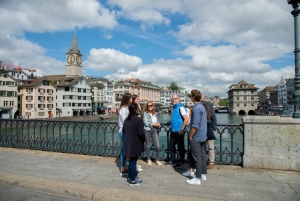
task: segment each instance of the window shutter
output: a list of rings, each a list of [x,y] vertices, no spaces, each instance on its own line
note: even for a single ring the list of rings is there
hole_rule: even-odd
[[[52,109],[53,108],[53,104],[51,104]]]
[[[63,99],[65,99],[65,95],[63,95]]]
[[[26,96],[26,100],[28,100],[28,96]]]
[[[33,108],[33,104],[29,104],[31,105],[31,108]]]
[[[26,92],[28,92],[28,88],[26,88]]]
[[[31,96],[31,100],[33,100],[33,96]]]
[[[40,92],[40,88],[38,88],[38,92]]]

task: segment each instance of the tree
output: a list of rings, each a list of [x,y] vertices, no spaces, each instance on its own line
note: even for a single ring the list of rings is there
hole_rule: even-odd
[[[219,101],[219,105],[222,106],[227,106],[228,100],[227,99],[223,99]]]
[[[169,88],[172,90],[179,90],[180,88],[177,84],[176,82],[171,82]]]

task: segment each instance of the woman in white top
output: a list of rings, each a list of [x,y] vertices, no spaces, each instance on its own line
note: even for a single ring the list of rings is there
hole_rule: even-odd
[[[127,117],[129,113],[128,106],[132,101],[132,98],[130,93],[125,93],[122,97],[121,103],[120,106],[118,113],[119,117],[118,119],[119,133],[120,139],[121,137],[122,144],[120,156],[121,167],[120,170],[121,171],[120,175],[127,174],[128,172],[125,168],[126,157],[124,155],[124,145],[125,137],[122,131],[123,127],[124,121]]]
[[[160,124],[158,121],[157,116],[155,112],[155,107],[152,101],[148,101],[146,105],[145,103],[144,110],[144,115],[143,119],[144,125],[145,134],[146,148],[147,161],[148,165],[152,165],[152,163],[150,157],[150,149],[151,145],[150,144],[150,138],[152,138],[154,146],[156,153],[155,163],[159,166],[162,166],[161,162],[159,160],[160,150],[159,143],[158,132],[157,131],[160,125]]]

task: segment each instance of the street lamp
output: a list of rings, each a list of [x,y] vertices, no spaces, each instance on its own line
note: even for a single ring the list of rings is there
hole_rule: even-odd
[[[294,19],[294,33],[295,47],[294,51],[295,59],[295,92],[293,96],[293,103],[291,104],[286,108],[285,109],[283,116],[287,116],[288,112],[293,112],[293,118],[300,118],[300,73],[299,58],[300,60],[299,53],[299,45],[298,26],[299,28],[298,18],[300,11],[298,8],[299,6],[300,0],[287,0],[288,4],[291,4],[294,10],[290,13],[293,15]]]

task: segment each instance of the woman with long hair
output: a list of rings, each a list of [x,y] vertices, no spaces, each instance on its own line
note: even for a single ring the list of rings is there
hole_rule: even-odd
[[[160,150],[159,143],[158,132],[157,131],[160,125],[157,116],[155,112],[155,106],[152,101],[149,101],[145,104],[144,109],[144,119],[143,117],[144,126],[146,141],[146,149],[147,161],[148,165],[152,165],[152,163],[150,157],[150,146],[151,148],[150,142],[150,138],[152,138],[154,146],[156,152],[155,163],[159,166],[161,167],[162,165],[160,161],[159,160]]]
[[[132,97],[132,102],[135,102],[138,106],[138,108],[137,113],[139,117],[143,118],[143,110],[141,108],[140,104],[140,100],[139,95],[133,94]]]
[[[121,139],[122,143],[120,158],[120,163],[121,161],[120,168],[120,174],[121,176],[128,173],[129,172],[125,169],[125,165],[126,159],[124,155],[124,150],[125,140],[124,142],[125,137],[122,131],[123,127],[124,120],[126,119],[129,113],[128,106],[131,103],[132,99],[131,94],[129,93],[125,93],[122,97],[120,107],[118,112],[119,116],[118,121],[119,130],[119,135]]]
[[[143,122],[141,118],[137,116],[137,111],[138,107],[136,103],[131,103],[129,106],[129,113],[127,118],[125,119],[122,131],[124,133],[125,139],[125,156],[130,158],[129,159],[129,166],[128,177],[127,181],[130,186],[139,185],[143,182],[142,181],[137,179],[136,163],[138,158],[141,154],[143,150],[144,146],[145,136],[144,131],[144,127]]]

